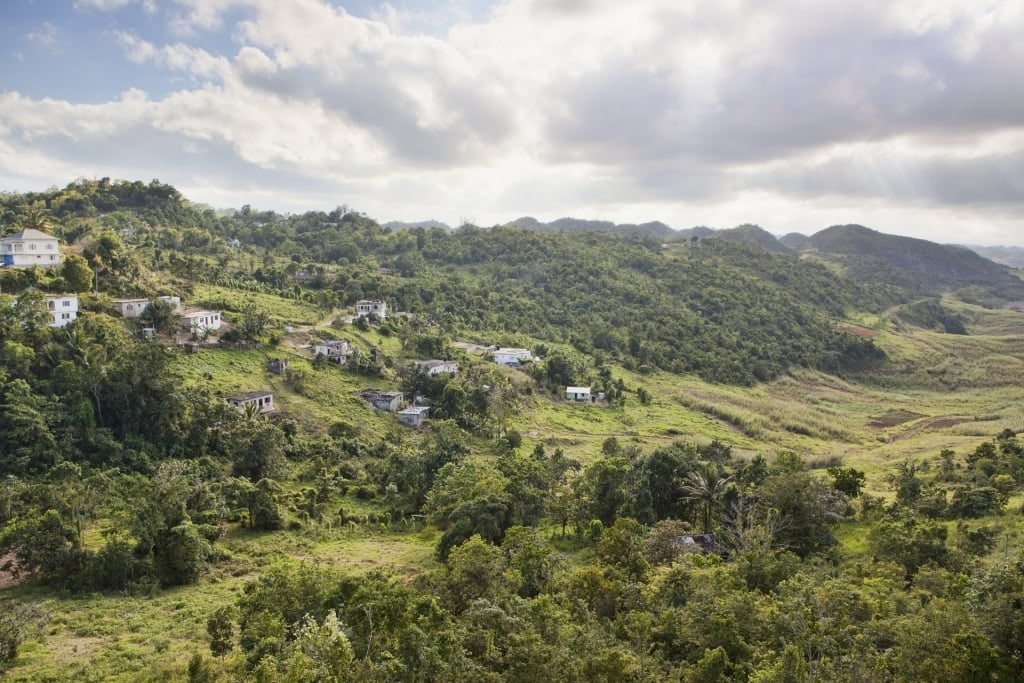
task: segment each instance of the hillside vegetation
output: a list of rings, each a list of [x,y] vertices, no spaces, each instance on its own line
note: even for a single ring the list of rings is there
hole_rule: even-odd
[[[559,229],[386,227],[349,208],[287,216],[251,208],[223,213],[191,204],[169,185],[102,180],[0,198],[4,231],[35,227],[62,237],[67,265],[58,271],[0,271],[0,583],[0,669],[9,680],[372,681],[852,681],[1019,680],[1024,673],[1024,517],[1024,386],[1024,314],[1003,308],[1022,281],[959,251],[845,227],[792,254],[773,248],[754,225],[723,235],[658,236],[563,221]],[[161,294],[224,313],[225,328],[191,338],[161,306],[132,321],[113,314],[114,298]],[[363,398],[371,388],[430,403],[427,426],[408,428]],[[77,289],[82,315],[66,328],[50,328],[44,295]],[[263,389],[272,392],[276,411],[237,410],[224,397]],[[529,348],[535,360],[499,368],[485,353],[493,344]],[[312,354],[313,343],[343,339],[351,351],[344,367]],[[353,318],[352,304],[367,297],[388,302],[387,319]],[[414,360],[457,360],[458,374],[429,376]],[[566,401],[565,386],[591,387],[592,401]],[[880,243],[915,252],[895,264]],[[271,358],[289,362],[282,374],[269,371]]]

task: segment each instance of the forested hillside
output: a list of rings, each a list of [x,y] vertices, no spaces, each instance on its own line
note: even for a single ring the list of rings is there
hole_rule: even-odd
[[[385,226],[349,207],[287,216],[250,207],[224,212],[191,204],[170,185],[102,180],[0,198],[2,233],[34,227],[62,239],[62,267],[0,270],[0,669],[10,680],[371,681],[1011,681],[1024,676],[1024,518],[1023,314],[1000,308],[1013,289],[1002,268],[956,250],[907,242],[907,264],[866,270],[856,265],[882,263],[877,249],[859,254],[839,231],[811,238],[817,258],[764,248],[767,233],[746,225],[731,237],[628,234],[576,224],[555,232],[511,226]],[[224,316],[220,329],[184,329],[174,308],[158,295]],[[79,317],[65,327],[52,327],[46,297],[76,293]],[[428,411],[424,426],[370,403],[382,398]],[[530,358],[502,367],[489,356],[495,345],[521,348]],[[363,298],[387,303],[387,315],[359,317],[352,307]],[[134,296],[145,305],[137,319],[115,311],[115,301]],[[227,404],[253,394],[273,396],[273,410]],[[938,288],[905,276],[916,263]],[[313,352],[317,346],[345,350],[344,361]],[[440,358],[458,368],[431,373]],[[958,277],[935,280],[940,265]],[[823,254],[846,257],[842,269]]]

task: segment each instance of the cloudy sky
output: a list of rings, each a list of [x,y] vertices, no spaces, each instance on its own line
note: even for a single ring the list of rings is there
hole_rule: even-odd
[[[564,216],[631,222],[660,220],[678,228],[705,225],[724,228],[751,221],[779,234],[854,222],[888,232],[958,243],[1024,244],[1024,4],[1018,0],[865,0],[830,2],[807,0],[391,0],[2,0],[0,22],[0,190],[37,190],[83,177],[159,180],[178,186],[189,198],[219,207],[251,206],[290,212],[349,205],[382,221],[434,219],[490,225],[528,214],[547,221]]]

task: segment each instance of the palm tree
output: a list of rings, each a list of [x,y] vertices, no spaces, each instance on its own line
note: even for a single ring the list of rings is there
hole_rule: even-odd
[[[709,464],[704,466],[699,470],[689,472],[680,488],[687,499],[698,504],[701,508],[702,526],[703,533],[710,533],[712,514],[726,490],[728,483],[732,480],[732,476],[723,477],[721,473],[715,465]]]

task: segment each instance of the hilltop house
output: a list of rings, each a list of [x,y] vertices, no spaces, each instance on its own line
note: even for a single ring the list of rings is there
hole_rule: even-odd
[[[226,399],[229,404],[244,411],[248,406],[252,406],[261,413],[266,413],[274,411],[273,397],[271,392],[263,390],[261,391],[247,392],[231,396]]]
[[[323,341],[314,345],[314,349],[315,355],[321,355],[325,357],[329,360],[343,365],[347,363],[351,352],[350,346],[348,342],[344,340],[334,340],[330,341]]]
[[[63,295],[49,295],[45,297],[47,307],[52,319],[50,326],[62,328],[76,319],[78,311],[78,297],[74,294],[65,294]]]
[[[426,360],[424,361],[417,361],[414,363],[415,367],[420,368],[429,375],[434,376],[442,374],[454,374],[458,373],[459,367],[457,362],[445,360]]]
[[[0,266],[14,268],[26,268],[34,266],[49,267],[60,266],[61,258],[59,251],[59,239],[35,229],[25,229],[0,239]]]
[[[288,370],[290,363],[288,359],[280,358],[272,358],[267,363],[267,370],[273,374],[284,375]]]
[[[191,333],[196,334],[220,329],[222,321],[221,312],[214,312],[202,310],[184,313],[180,321],[182,329]]]
[[[113,307],[122,317],[129,318],[138,318],[149,304],[151,300],[144,298],[134,298],[132,299],[118,299],[113,301]]]
[[[428,416],[429,412],[429,407],[423,406],[413,406],[403,409],[397,413],[398,420],[404,424],[413,427],[421,427]]]
[[[494,362],[501,365],[516,366],[525,361],[532,361],[532,355],[529,350],[520,348],[503,348],[495,348],[491,353]]]
[[[591,401],[591,391],[590,387],[567,386],[565,396],[566,400],[583,401]]]
[[[181,307],[181,298],[177,296],[160,296],[155,299],[141,298],[118,299],[113,302],[114,309],[120,313],[123,318],[136,318],[142,315],[147,306],[151,303],[157,300],[163,301],[171,305],[176,312]]]
[[[382,321],[386,319],[386,310],[387,306],[384,301],[374,300],[359,300],[356,304],[355,309],[357,317],[373,317]]]
[[[163,301],[171,305],[175,311],[180,310],[181,306],[181,299],[179,296],[169,295],[164,295],[162,296],[158,296],[155,300]]]
[[[374,407],[378,409],[393,412],[398,411],[404,396],[403,392],[391,391],[385,391],[372,389],[368,389],[360,393],[360,397],[367,401]]]

